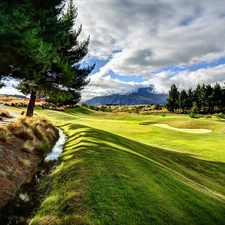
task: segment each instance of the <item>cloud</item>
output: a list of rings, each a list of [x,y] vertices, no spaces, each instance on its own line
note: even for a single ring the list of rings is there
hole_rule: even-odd
[[[117,79],[113,79],[110,75],[104,77],[96,75],[92,75],[91,78],[90,84],[86,86],[82,92],[82,101],[84,101],[97,96],[111,95],[114,94],[122,94],[131,93],[137,91],[139,87],[144,87],[147,85],[145,83],[131,82],[124,82]]]
[[[18,83],[18,81],[11,79],[13,80],[3,80],[5,85],[4,87],[0,89],[0,94],[6,94],[15,95],[13,94],[23,95],[23,94],[13,87],[16,86]]]
[[[224,78],[225,70],[225,65],[218,65],[220,66],[201,69],[200,69],[193,71],[186,70],[178,72],[174,76],[174,72],[170,70],[157,73],[153,75],[148,79],[148,83],[153,84],[154,84],[154,91],[158,93],[168,93],[169,89],[172,84],[176,84],[181,91],[183,89],[188,90],[191,86],[192,90],[196,88],[197,84],[203,84],[203,82],[206,86],[208,84],[212,85],[215,81],[219,83],[223,86],[224,86],[225,76]]]
[[[223,0],[200,0],[196,1],[192,0],[187,1],[183,0],[161,0],[155,1],[151,0],[147,1],[143,0],[92,0],[91,2],[86,0],[77,0],[75,3],[78,8],[78,15],[77,24],[83,24],[83,37],[90,35],[91,39],[89,50],[89,59],[102,60],[109,60],[100,70],[96,75],[103,80],[105,76],[109,75],[109,70],[120,76],[142,76],[145,82],[154,82],[155,90],[163,90],[164,83],[169,85],[172,81],[184,86],[186,81],[185,77],[189,77],[195,84],[199,78],[199,82],[216,82],[218,78],[218,68],[211,69],[211,79],[207,74],[199,76],[199,74],[209,71],[209,69],[193,72],[186,70],[176,74],[171,71],[163,71],[166,68],[172,65],[176,67],[186,67],[203,62],[209,62],[225,56],[225,47],[224,43],[225,35],[225,8]],[[161,74],[153,75],[154,71],[162,70]],[[113,82],[110,87],[114,89]]]
[[[78,23],[82,23],[84,36],[91,35],[91,42],[89,52],[91,56],[96,57],[97,52],[105,58],[105,55],[113,55],[113,50],[121,50],[127,59],[123,63],[129,67],[133,61],[128,59],[133,57],[132,53],[140,49],[153,52],[152,61],[148,64],[156,67],[168,65],[172,62],[183,64],[190,63],[196,58],[204,57],[213,52],[219,56],[224,53],[224,48],[221,47],[224,39],[225,29],[223,25],[225,21],[225,17],[222,16],[225,11],[220,0],[212,1],[187,1],[178,0],[170,1],[123,1],[119,0],[109,1],[95,0],[91,1],[80,0],[76,1],[79,12]],[[138,58],[142,62],[144,56]],[[127,54],[128,50],[132,50],[128,55]],[[136,64],[140,63],[137,59]]]
[[[152,75],[148,80],[141,82],[124,82],[118,79],[114,79],[110,76],[103,77],[94,75],[91,77],[91,81],[90,85],[86,86],[83,92],[83,100],[86,100],[96,96],[101,96],[115,94],[137,92],[138,88],[143,87],[150,87],[152,84],[154,87],[154,93],[168,93],[169,90],[172,84],[176,84],[180,91],[184,89],[187,90],[190,88],[195,89],[198,83],[208,85],[206,84],[214,85],[217,81],[223,88],[225,83],[225,76],[224,78],[225,70],[225,65],[220,65],[216,67],[212,67],[201,69],[195,71],[191,71],[187,70],[181,71],[174,75],[174,71],[170,70],[160,72]]]

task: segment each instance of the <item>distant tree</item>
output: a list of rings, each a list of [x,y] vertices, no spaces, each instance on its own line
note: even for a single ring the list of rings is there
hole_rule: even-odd
[[[202,105],[203,95],[203,90],[200,84],[198,84],[194,92],[194,98],[193,100],[196,104],[198,108],[198,110],[199,112],[201,108],[203,104]]]
[[[216,83],[213,89],[212,97],[214,105],[214,111],[219,111],[217,110],[221,109],[222,103],[222,89],[219,83]]]
[[[192,88],[189,88],[187,92],[187,100],[186,101],[187,109],[191,109],[194,101],[194,91],[193,93]]]
[[[221,86],[221,95],[222,93],[221,100],[222,102],[221,107],[223,112],[225,112],[225,86]]]
[[[206,85],[205,89],[205,93],[204,97],[206,104],[208,114],[209,112],[213,112],[213,87],[212,89],[211,85]]]
[[[202,84],[201,89],[201,105],[204,112],[205,112],[207,104],[208,99],[206,97],[206,88],[205,84]]]
[[[199,110],[196,102],[194,102],[192,107],[190,111],[189,112],[189,116],[192,118],[198,118],[197,113],[198,115]]]
[[[187,93],[184,89],[179,93],[176,86],[174,85],[171,86],[171,90],[169,91],[169,95],[166,101],[166,105],[167,109],[171,112],[173,112],[178,108],[177,103],[177,95],[178,93],[178,98],[179,108],[185,113],[188,109],[190,113],[190,115],[196,116],[194,115],[200,112],[204,112],[212,113],[216,111],[220,112],[224,112],[225,108],[225,87],[221,87],[220,84],[216,83],[213,88],[211,85],[206,85],[204,84],[200,85],[199,83],[193,91],[190,87]]]
[[[185,113],[187,108],[188,108],[188,96],[186,91],[184,90],[182,90],[179,94],[178,101],[179,99],[179,108],[183,111],[181,112]]]
[[[169,110],[167,111],[173,112],[179,108],[179,93],[178,89],[175,84],[172,84],[170,89],[168,97],[166,101],[166,108]]]

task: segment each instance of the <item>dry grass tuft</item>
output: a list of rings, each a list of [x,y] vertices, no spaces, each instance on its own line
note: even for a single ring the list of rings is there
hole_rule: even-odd
[[[56,131],[54,129],[50,128],[49,127],[46,131],[46,135],[49,141],[50,140],[51,141],[55,139],[56,137]]]
[[[21,148],[21,150],[25,152],[30,153],[32,154],[35,149],[35,147],[31,141],[29,140],[28,140],[24,142]]]
[[[49,140],[49,136],[51,136],[50,140],[52,140],[53,135],[49,135],[54,133],[55,136],[56,134],[56,130],[52,124],[52,123],[45,119],[44,117],[36,116],[29,118],[23,116],[23,117],[18,118],[13,124],[8,124],[7,127],[14,135],[25,140],[32,140],[36,138],[40,140],[41,141],[48,142]],[[52,131],[49,130],[51,129]]]
[[[10,123],[8,124],[4,127],[0,127],[0,140],[8,141],[13,136],[23,140],[24,142],[21,148],[21,150],[26,152],[31,153],[36,150],[39,154],[43,156],[48,152],[49,152],[52,146],[52,141],[56,139],[58,132],[58,130],[53,126],[51,122],[44,118],[45,117],[35,115],[34,117],[28,117],[22,116],[15,121],[14,123]],[[29,163],[25,162],[21,162],[26,165]]]
[[[10,118],[10,115],[8,111],[6,110],[0,110],[0,116],[8,118]]]
[[[17,127],[17,129],[15,129],[13,133],[15,136],[24,140],[33,140],[35,137],[31,128],[27,128],[24,126],[20,126],[22,127]]]
[[[21,162],[25,167],[29,167],[31,164],[30,160],[21,158],[18,158],[19,162]]]
[[[33,133],[35,137],[42,141],[48,142],[46,141],[48,141],[48,137],[47,139],[44,128],[40,125],[37,125],[33,127]]]
[[[14,123],[8,123],[6,126],[7,130],[9,130],[11,132],[16,128],[16,124]]]
[[[8,142],[11,138],[12,136],[10,131],[5,127],[1,126],[0,129],[0,140]]]

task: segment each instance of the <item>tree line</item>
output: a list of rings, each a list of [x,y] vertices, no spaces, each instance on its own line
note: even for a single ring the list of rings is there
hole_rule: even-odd
[[[195,89],[189,88],[187,91],[185,90],[178,91],[178,87],[174,84],[172,84],[169,93],[168,97],[166,101],[166,108],[171,112],[187,113],[194,109],[194,110],[198,112],[205,113],[224,112],[225,110],[225,89],[218,83],[217,82],[214,86],[202,84],[202,85],[198,84]]]
[[[80,100],[83,87],[89,83],[88,76],[95,66],[93,65],[81,67],[82,60],[88,52],[89,37],[83,41],[79,41],[78,38],[82,30],[82,26],[74,29],[77,16],[77,9],[74,5],[72,0],[67,1],[61,0],[4,0],[0,2],[0,86],[3,86],[4,79],[16,79],[20,83],[15,87],[26,95],[30,94],[30,101],[28,106],[26,116],[32,116],[33,114],[35,101],[36,97],[45,97],[47,101],[57,104],[75,104]]]

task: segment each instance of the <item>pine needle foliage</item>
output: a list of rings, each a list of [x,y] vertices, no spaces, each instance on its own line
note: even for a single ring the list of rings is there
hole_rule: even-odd
[[[49,101],[60,104],[67,103],[76,103],[80,100],[83,87],[89,83],[87,77],[93,69],[94,65],[80,68],[81,61],[86,55],[88,51],[89,37],[82,41],[78,41],[78,36],[80,35],[82,28],[74,29],[77,14],[77,10],[72,0],[67,4],[61,0],[57,0],[47,1],[43,0],[37,1],[33,0],[29,1],[22,0],[18,1],[13,0],[0,2],[0,81],[6,77],[19,79],[20,82],[17,88],[26,95],[30,93],[30,101],[28,105],[26,116],[32,117],[34,108],[35,100],[37,96],[44,97]]]

